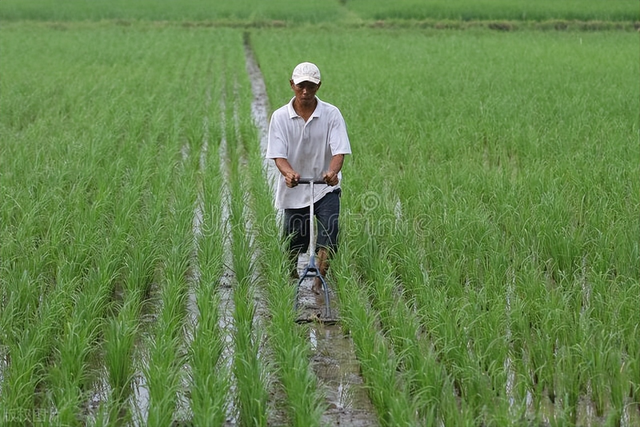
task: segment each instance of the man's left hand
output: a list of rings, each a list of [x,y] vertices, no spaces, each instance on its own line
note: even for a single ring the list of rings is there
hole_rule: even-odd
[[[326,184],[330,186],[334,186],[338,184],[339,181],[337,173],[336,173],[332,171],[327,171],[323,176],[323,178]]]

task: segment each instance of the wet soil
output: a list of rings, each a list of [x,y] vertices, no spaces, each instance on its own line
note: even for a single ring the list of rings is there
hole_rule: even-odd
[[[312,366],[317,376],[320,380],[325,394],[327,409],[323,415],[322,420],[324,425],[361,426],[377,426],[378,423],[373,406],[368,396],[360,371],[360,367],[355,355],[350,337],[346,336],[339,325],[328,325],[320,323],[313,323],[309,329],[309,336],[311,347],[315,354],[312,358]]]
[[[322,417],[322,424],[335,426],[337,425],[358,427],[379,425],[375,414],[375,410],[369,398],[350,336],[344,333],[340,324],[339,308],[333,291],[329,282],[329,297],[330,311],[327,315],[324,294],[316,295],[312,290],[314,276],[303,279],[298,290],[298,323],[308,323],[309,340],[312,353],[311,361],[312,367],[321,385],[325,398],[326,409]],[[301,256],[298,271],[302,274],[309,256]]]
[[[298,316],[296,320],[299,323],[321,323],[329,325],[335,324],[339,322],[339,308],[336,303],[334,293],[329,287],[328,297],[323,293],[318,295],[312,291],[315,275],[304,278],[298,286],[298,293],[297,302]]]

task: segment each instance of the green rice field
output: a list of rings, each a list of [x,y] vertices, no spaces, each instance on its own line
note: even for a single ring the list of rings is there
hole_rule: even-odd
[[[640,426],[640,178],[639,174],[640,50],[637,1],[554,2],[403,0],[398,2],[254,0],[215,3],[204,0],[0,1],[0,426],[321,426]],[[295,297],[262,140],[268,114],[291,98],[290,71],[301,61],[316,62],[324,79],[318,97],[339,107],[347,123],[353,153],[344,163],[340,245],[328,275],[338,326],[296,322]],[[327,371],[342,371],[347,364],[355,369],[335,383]],[[333,356],[339,344],[354,356],[352,361]],[[259,104],[266,106],[267,117],[255,113]],[[324,348],[317,337],[335,340]]]

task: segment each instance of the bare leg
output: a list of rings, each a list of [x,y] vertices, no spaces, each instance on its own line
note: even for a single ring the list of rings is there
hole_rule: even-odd
[[[326,248],[321,248],[318,250],[316,262],[320,275],[326,278],[326,274],[328,270],[328,252]],[[317,276],[314,280],[314,284],[312,290],[316,295],[320,295],[323,291],[322,286],[322,280]]]
[[[296,252],[291,252],[289,256],[289,264],[291,268],[290,274],[290,278],[294,279],[298,279],[299,278],[298,267],[298,258],[299,254],[296,250]]]

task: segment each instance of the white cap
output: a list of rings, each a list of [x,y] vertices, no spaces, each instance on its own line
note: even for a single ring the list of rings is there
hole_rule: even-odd
[[[319,84],[321,80],[320,72],[318,68],[315,64],[308,62],[304,62],[297,65],[293,71],[292,76],[293,81],[296,85],[304,81],[309,81],[316,84]]]

